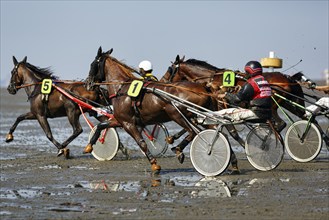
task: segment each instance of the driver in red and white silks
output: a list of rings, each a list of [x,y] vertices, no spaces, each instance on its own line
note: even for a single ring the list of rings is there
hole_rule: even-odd
[[[269,84],[266,79],[262,75],[262,67],[260,63],[256,61],[249,61],[245,66],[245,70],[247,78],[247,82],[243,85],[237,94],[227,93],[218,95],[219,98],[225,98],[229,104],[231,104],[238,107],[241,102],[248,102],[249,106],[248,109],[236,107],[221,110],[215,113],[222,115],[226,115],[230,117],[233,121],[237,121],[255,119],[259,119],[266,120],[272,118],[272,112],[271,108],[272,104],[271,97],[272,93]]]

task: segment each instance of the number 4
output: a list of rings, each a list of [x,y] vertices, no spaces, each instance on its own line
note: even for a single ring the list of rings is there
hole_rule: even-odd
[[[234,86],[235,84],[235,73],[232,71],[225,71],[223,75],[223,86]]]

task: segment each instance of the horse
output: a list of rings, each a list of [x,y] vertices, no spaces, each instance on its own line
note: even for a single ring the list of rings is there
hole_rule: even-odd
[[[175,122],[186,130],[188,134],[177,146],[172,148],[181,164],[184,160],[183,149],[192,141],[196,134],[194,130],[190,127],[188,123],[171,103],[172,101],[156,94],[150,90],[142,89],[139,96],[133,97],[127,94],[130,89],[133,81],[141,79],[134,76],[136,70],[122,62],[111,56],[113,49],[106,52],[102,52],[102,48],[100,47],[94,60],[91,64],[88,78],[86,80],[87,84],[99,83],[104,81],[110,94],[113,107],[113,112],[114,116],[124,129],[136,142],[149,161],[153,173],[159,173],[161,169],[157,162],[156,158],[149,152],[146,144],[142,136],[139,128],[149,124],[160,123],[171,121]],[[159,82],[149,81],[144,83],[143,87],[160,89],[161,90],[174,95],[180,98],[210,109],[212,108],[212,98],[204,87],[198,83],[188,82],[188,81],[169,84]],[[194,114],[190,112],[183,106],[178,106],[179,109],[187,119],[191,119]],[[111,121],[108,126],[111,127]]]
[[[28,63],[26,57],[20,62],[13,56],[14,69],[11,72],[11,77],[10,82],[7,88],[8,92],[13,95],[16,94],[19,89],[24,87],[30,103],[30,112],[20,115],[10,129],[8,134],[6,136],[6,142],[13,141],[14,138],[13,133],[20,122],[24,120],[37,120],[49,140],[55,145],[58,150],[57,156],[61,156],[63,154],[65,158],[69,158],[69,150],[66,146],[83,132],[82,126],[79,121],[79,116],[81,115],[81,111],[78,105],[73,101],[67,98],[56,89],[52,89],[49,95],[45,95],[41,93],[41,83],[44,79],[57,80],[58,79],[49,68],[41,68]],[[68,83],[58,82],[57,85],[83,99],[96,102],[105,103],[104,97],[100,91],[100,88],[89,91],[80,83]],[[66,116],[73,129],[73,134],[66,139],[63,143],[60,143],[54,139],[47,118],[52,118],[63,117]],[[102,122],[105,116],[96,117],[95,112],[88,111],[90,110],[82,107],[83,112],[88,112]]]
[[[224,87],[222,87],[223,81],[224,72],[230,70],[222,68],[218,68],[204,61],[195,59],[191,59],[184,61],[185,57],[181,58],[177,55],[175,60],[161,79],[162,82],[176,82],[184,80],[201,83],[210,88],[213,93],[223,92]],[[299,83],[294,78],[279,72],[264,72],[263,74],[264,78],[268,81],[272,89],[272,90],[305,107],[304,99],[304,93]],[[275,101],[281,104],[281,106],[300,118],[304,118],[305,110],[291,105],[283,100],[276,97]],[[286,126],[285,122],[278,114],[278,107],[273,101],[272,110],[272,115],[275,123],[274,124],[277,131],[282,131]],[[236,85],[240,86],[244,84],[246,80],[243,73],[239,71],[234,71],[236,75],[235,77]]]

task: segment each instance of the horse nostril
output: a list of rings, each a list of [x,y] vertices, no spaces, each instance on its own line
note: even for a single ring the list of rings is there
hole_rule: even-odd
[[[17,90],[15,87],[10,85],[10,86],[7,87],[7,91],[11,94],[16,94]]]

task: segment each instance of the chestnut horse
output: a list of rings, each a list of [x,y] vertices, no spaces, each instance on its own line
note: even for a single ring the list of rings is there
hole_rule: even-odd
[[[156,173],[162,169],[157,163],[156,159],[151,155],[141,134],[140,128],[146,125],[171,121],[175,121],[180,126],[187,130],[188,134],[183,141],[174,148],[179,161],[182,163],[184,158],[183,150],[190,141],[192,141],[196,134],[187,122],[172,104],[170,100],[155,94],[151,90],[142,89],[139,96],[135,97],[128,95],[128,91],[130,90],[133,80],[140,80],[140,78],[136,78],[133,74],[136,70],[119,61],[110,55],[112,50],[103,53],[100,47],[94,61],[92,62],[90,72],[86,82],[91,84],[106,81],[102,84],[106,84],[111,98],[114,112],[114,116],[128,134],[135,140],[150,162],[152,171]],[[154,88],[159,89],[183,99],[204,107],[211,109],[212,101],[212,97],[208,94],[206,89],[201,84],[186,81],[177,83],[167,84],[159,82],[149,81],[144,83],[143,87]],[[183,106],[179,106],[179,109],[188,119],[194,115]],[[112,126],[110,121],[109,127]]]
[[[190,59],[184,62],[184,56],[181,60],[178,54],[175,61],[174,61],[160,81],[165,82],[176,82],[184,80],[201,83],[210,88],[212,92],[220,92],[223,84],[223,73],[228,69],[221,69],[209,64],[206,62],[194,59]],[[278,72],[264,72],[263,74],[264,78],[268,81],[272,89],[272,90],[305,107],[304,99],[304,93],[299,83],[294,78]],[[291,105],[283,100],[276,97],[276,101],[282,106],[298,117],[302,118],[305,113],[303,109]],[[272,111],[272,116],[275,122],[275,126],[278,132],[283,130],[286,124],[279,116],[277,110],[277,105],[273,102]],[[234,71],[236,74],[235,80],[237,85],[242,85],[245,83],[244,74],[238,71]],[[301,99],[297,98],[301,96]]]
[[[69,149],[66,148],[68,144],[83,132],[79,119],[81,112],[77,104],[71,100],[67,98],[56,89],[52,89],[49,95],[45,95],[41,93],[41,82],[45,79],[58,80],[48,68],[43,68],[37,67],[27,62],[27,56],[20,62],[17,61],[15,57],[13,57],[14,67],[11,73],[11,78],[10,83],[7,89],[10,94],[16,94],[19,89],[24,87],[30,103],[30,112],[20,115],[10,129],[10,130],[6,137],[6,142],[9,142],[13,140],[13,133],[20,122],[24,120],[37,120],[45,133],[48,139],[57,147],[58,151],[57,155],[59,156],[63,154],[67,159],[69,156]],[[52,118],[63,117],[67,116],[70,123],[73,129],[73,134],[66,139],[63,143],[60,143],[54,139],[47,118]],[[82,83],[67,83],[59,82],[58,86],[74,94],[83,99],[100,103],[104,103],[104,99],[99,90],[100,88],[90,91],[87,90]],[[97,118],[101,121],[105,119],[104,117]],[[90,109],[84,109],[82,110],[88,112]],[[95,112],[90,112],[91,114]]]

